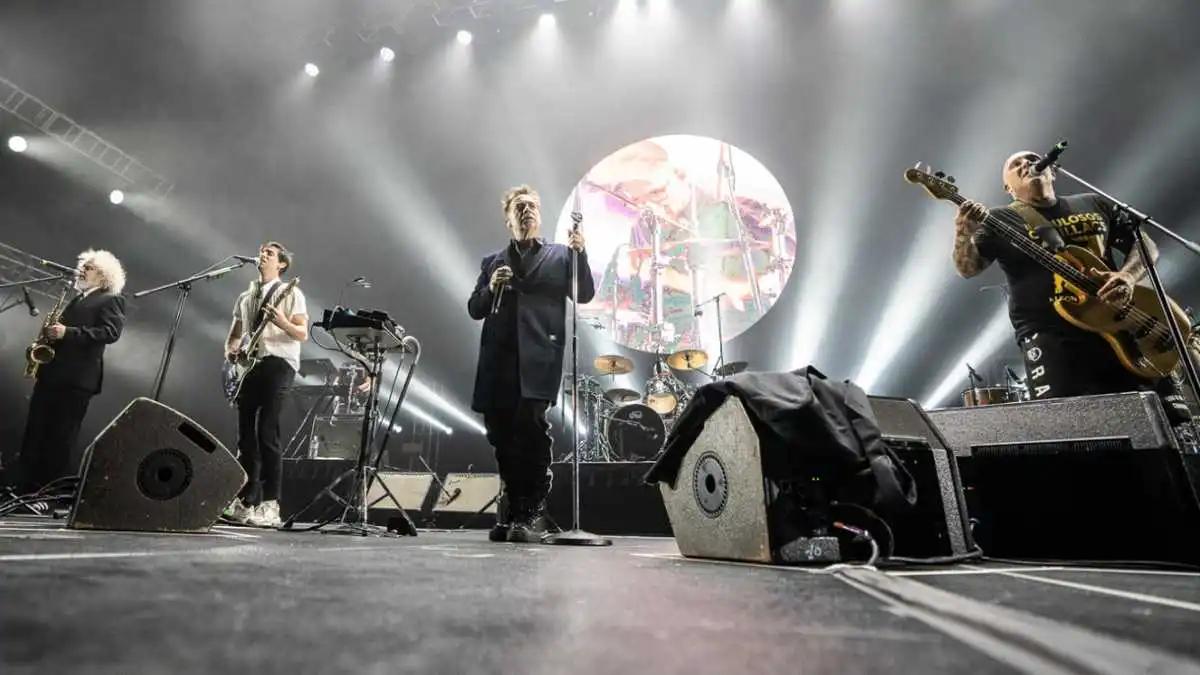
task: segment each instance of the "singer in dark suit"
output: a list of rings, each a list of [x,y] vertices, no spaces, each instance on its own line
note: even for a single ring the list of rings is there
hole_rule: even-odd
[[[79,468],[73,460],[81,425],[92,398],[102,390],[105,346],[115,343],[122,334],[125,311],[125,300],[121,293],[125,283],[125,273],[119,260],[110,252],[101,250],[86,250],[78,256],[77,293],[64,308],[58,321],[47,328],[46,337],[55,352],[53,360],[39,367],[30,402],[17,469],[18,486],[27,491],[33,491],[57,479],[75,474]]]
[[[506,191],[502,203],[510,241],[507,247],[482,258],[480,274],[467,306],[471,318],[484,321],[472,406],[473,410],[482,413],[489,443],[493,446],[504,490],[496,525],[488,537],[493,541],[539,542],[544,533],[540,525],[551,486],[552,440],[546,414],[559,396],[567,334],[566,301],[571,295],[570,261],[572,248],[578,252],[578,302],[587,303],[596,295],[583,235],[575,227],[567,245],[546,242],[540,236],[540,199],[533,189],[525,185]]]

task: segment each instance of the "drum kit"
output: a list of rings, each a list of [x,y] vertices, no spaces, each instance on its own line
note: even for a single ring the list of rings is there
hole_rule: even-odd
[[[710,373],[703,370],[710,361],[706,351],[695,349],[687,349],[668,354],[656,354],[652,372],[639,391],[615,385],[615,377],[635,373],[634,362],[627,357],[613,354],[602,355],[593,360],[593,373],[580,376],[577,382],[572,383],[568,374],[564,379],[564,397],[568,402],[572,395],[578,395],[578,419],[574,422],[581,425],[580,460],[593,462],[648,461],[655,459],[663,449],[667,436],[688,406],[698,387],[683,381],[676,373],[698,372],[715,381],[743,371],[749,366],[747,362],[732,362],[718,367]]]
[[[1011,367],[1005,367],[1006,383],[1002,385],[985,385],[985,380],[967,363],[969,387],[961,392],[961,399],[964,407],[972,407],[1026,401],[1030,400],[1030,394],[1026,381],[1018,377]]]

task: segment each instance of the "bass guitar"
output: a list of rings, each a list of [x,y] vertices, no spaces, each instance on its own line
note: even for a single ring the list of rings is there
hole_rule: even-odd
[[[248,373],[261,362],[258,352],[265,329],[271,322],[265,318],[252,333],[242,335],[238,350],[233,359],[226,359],[222,365],[223,392],[231,405],[235,407],[243,384]],[[271,301],[270,307],[278,307],[292,292],[299,282],[298,276],[286,283]],[[264,305],[259,312],[265,312],[269,306]]]
[[[1067,246],[1057,253],[1049,251],[1031,238],[1024,227],[1003,220],[990,213],[983,220],[982,225],[1055,275],[1056,286],[1066,291],[1052,299],[1055,310],[1066,321],[1082,329],[1098,334],[1109,343],[1123,367],[1139,377],[1152,380],[1168,376],[1180,363],[1180,357],[1156,294],[1151,288],[1135,285],[1127,303],[1106,302],[1097,296],[1104,282],[1091,273],[1092,268],[1103,272],[1114,271],[1102,259],[1087,249],[1076,246]],[[905,170],[904,180],[921,187],[934,198],[960,205],[966,201],[950,178],[941,173],[931,173],[919,166]],[[1185,312],[1175,301],[1168,298],[1168,304],[1187,341],[1191,340],[1190,322]]]

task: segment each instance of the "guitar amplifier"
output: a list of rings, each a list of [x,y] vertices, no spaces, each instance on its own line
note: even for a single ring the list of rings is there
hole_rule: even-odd
[[[1160,561],[1200,564],[1200,508],[1194,482],[1197,455],[1181,451],[1158,398],[1154,393],[1136,392],[930,411],[931,416],[958,458],[976,542],[992,557],[1063,560]]]

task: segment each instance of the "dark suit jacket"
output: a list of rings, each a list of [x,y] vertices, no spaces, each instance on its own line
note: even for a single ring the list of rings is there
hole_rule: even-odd
[[[523,398],[553,401],[557,399],[562,378],[566,333],[566,301],[570,296],[570,249],[564,244],[543,242],[538,251],[527,254],[524,263],[513,245],[484,257],[475,288],[468,302],[468,311],[473,320],[484,320],[472,406],[478,412],[516,406],[513,398],[518,390]],[[512,268],[515,276],[504,294],[498,314],[490,314],[494,297],[488,284],[495,269],[506,264]],[[586,251],[578,255],[578,301],[582,304],[590,302],[596,293]]]
[[[74,299],[64,310],[60,322],[67,328],[63,339],[51,343],[56,352],[53,360],[39,368],[37,377],[39,382],[56,386],[78,388],[95,394],[101,392],[103,377],[103,357],[106,345],[116,342],[122,334],[125,308],[125,297],[96,290],[86,297]]]

